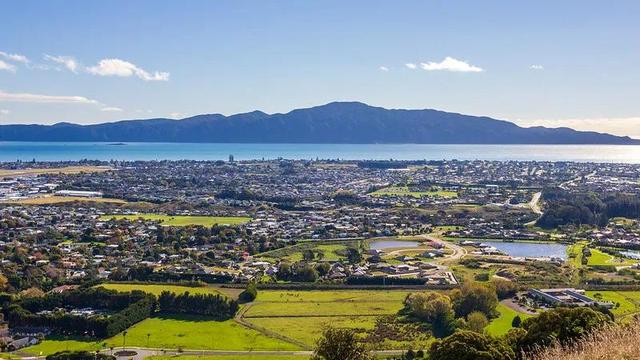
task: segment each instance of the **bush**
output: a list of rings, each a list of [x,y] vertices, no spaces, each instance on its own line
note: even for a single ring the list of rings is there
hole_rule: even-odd
[[[442,340],[435,341],[431,346],[429,353],[430,360],[512,360],[516,358],[515,353],[503,340],[495,339],[489,336],[470,331],[460,331]]]
[[[53,354],[46,356],[46,360],[115,360],[116,358],[111,355],[101,354],[97,354],[86,351],[63,351],[61,352],[57,352]]]
[[[246,289],[240,294],[238,299],[241,303],[245,303],[254,301],[256,299],[257,295],[257,289],[255,283],[252,282],[248,284]]]

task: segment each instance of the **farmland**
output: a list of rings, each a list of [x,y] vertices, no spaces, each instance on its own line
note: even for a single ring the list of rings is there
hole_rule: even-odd
[[[217,224],[220,225],[235,225],[245,223],[251,220],[247,217],[227,217],[205,216],[178,216],[155,214],[133,214],[131,215],[107,215],[101,216],[101,220],[105,221],[116,218],[116,220],[125,219],[133,221],[140,219],[160,222],[161,226],[203,226],[210,227]]]
[[[403,300],[410,291],[381,290],[379,291],[367,290],[287,291],[264,290],[259,292],[257,300],[245,309],[242,315],[244,320],[267,331],[276,333],[304,344],[309,347],[313,345],[323,328],[329,325],[336,327],[354,329],[363,341],[370,342],[372,347],[380,349],[396,349],[416,342],[424,346],[429,340],[428,336],[406,324],[400,324],[394,316],[403,306]]]
[[[232,320],[222,321],[214,321],[200,316],[176,315],[149,318],[133,326],[127,330],[126,345],[134,347],[147,347],[170,350],[187,349],[244,351],[254,350],[287,351],[300,350],[297,346],[264,335],[257,331],[246,328]],[[117,335],[109,339],[98,341],[66,340],[62,339],[46,340],[39,344],[24,350],[31,354],[49,354],[59,351],[68,350],[95,350],[99,348],[105,348],[123,346],[123,335]]]
[[[164,291],[172,292],[177,294],[181,294],[187,292],[191,294],[221,294],[217,289],[210,287],[194,287],[163,284],[148,284],[126,283],[107,283],[99,285],[100,286],[107,289],[114,290],[122,292],[126,292],[135,290],[139,290],[158,296]]]

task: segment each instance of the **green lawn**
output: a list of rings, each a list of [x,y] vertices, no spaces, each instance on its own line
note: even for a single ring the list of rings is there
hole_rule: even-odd
[[[264,335],[254,330],[243,327],[232,320],[222,321],[214,321],[198,316],[177,315],[149,318],[133,326],[127,330],[126,342],[127,346],[147,347],[171,350],[175,350],[179,348],[188,349],[244,351],[254,350],[277,351],[292,351],[301,350],[296,346]],[[41,353],[45,355],[64,350],[94,350],[98,348],[121,347],[123,343],[123,338],[120,334],[109,339],[97,342],[93,341],[69,340],[46,340],[39,344],[25,349],[22,351],[37,355]],[[150,334],[149,339],[146,334]]]
[[[523,321],[533,315],[518,312],[501,303],[497,305],[497,310],[501,315],[497,318],[492,320],[491,322],[485,329],[490,335],[498,336],[506,334],[512,327],[512,321],[518,314]]]
[[[587,291],[586,295],[602,301],[610,301],[617,305],[612,310],[612,311],[616,317],[623,317],[640,312],[640,291]]]
[[[619,257],[615,257],[601,251],[597,249],[590,249],[591,255],[588,260],[587,265],[591,266],[610,265],[619,266],[634,265],[639,261]]]
[[[458,196],[457,192],[453,191],[438,190],[432,191],[410,191],[409,187],[405,186],[390,186],[370,193],[371,196],[408,196],[418,198],[425,196],[437,197],[450,198],[454,198]]]
[[[97,286],[108,289],[115,290],[122,292],[126,292],[134,290],[140,290],[157,296],[161,294],[162,291],[169,291],[177,294],[181,294],[187,292],[191,294],[221,294],[217,289],[210,287],[193,287],[176,285],[162,284],[148,284],[126,283],[104,283]]]
[[[233,225],[245,223],[251,220],[247,217],[226,217],[204,216],[176,216],[156,214],[136,214],[134,215],[105,215],[100,217],[100,220],[107,221],[114,218],[119,220],[120,219],[136,220],[140,218],[147,220],[159,221],[164,226],[181,226],[198,225],[210,227],[216,224],[223,225]]]

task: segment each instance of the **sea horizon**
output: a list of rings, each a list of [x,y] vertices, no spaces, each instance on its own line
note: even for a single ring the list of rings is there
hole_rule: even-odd
[[[235,160],[288,159],[295,160],[330,159],[353,160],[467,160],[508,161],[561,161],[607,163],[640,163],[640,145],[621,145],[563,144],[546,145],[538,144],[347,144],[254,143],[204,143],[164,142],[43,142],[1,141],[0,146],[0,162],[27,161],[75,161],[84,159],[105,161],[114,160],[126,161],[145,160],[228,160],[231,154]]]

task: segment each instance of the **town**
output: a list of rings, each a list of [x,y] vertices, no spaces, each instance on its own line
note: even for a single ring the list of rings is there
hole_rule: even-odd
[[[47,355],[72,345],[78,349],[110,353],[118,346],[126,347],[126,332],[132,347],[161,349],[178,353],[187,350],[219,351],[309,351],[327,318],[338,326],[356,326],[361,340],[379,352],[401,353],[411,347],[427,349],[437,330],[421,331],[400,316],[415,291],[449,294],[479,283],[490,286],[499,300],[484,316],[483,330],[493,335],[505,335],[522,320],[559,306],[600,308],[618,317],[629,318],[640,311],[640,229],[638,165],[520,161],[411,161],[269,160],[235,161],[231,155],[228,161],[135,161],[23,162],[3,163],[0,172],[0,264],[4,319],[1,346],[16,356]],[[225,309],[224,321],[209,321],[209,331],[224,333],[230,325],[253,340],[230,345],[193,336],[183,342],[180,328],[161,336],[151,331],[160,319],[196,329],[199,324],[172,317],[130,316],[131,323],[119,320],[120,313],[151,300],[143,294],[159,295],[160,313],[170,312],[160,293],[168,289],[180,294],[216,295],[228,300],[213,300],[215,309]],[[88,325],[81,333],[53,320],[58,316],[81,319],[111,319],[119,331]],[[250,286],[258,290],[258,301],[234,308]],[[106,299],[102,304],[87,300],[86,292],[96,292]],[[318,305],[313,310],[302,306],[307,303]],[[82,339],[61,340],[71,334]]]

